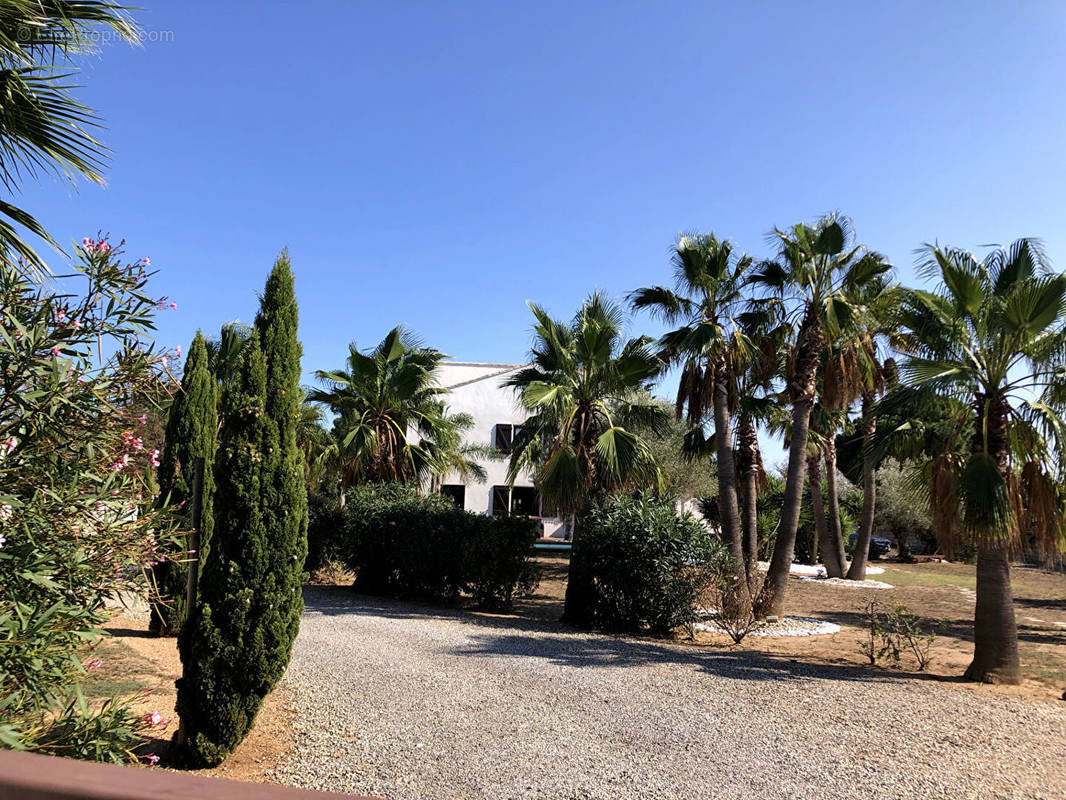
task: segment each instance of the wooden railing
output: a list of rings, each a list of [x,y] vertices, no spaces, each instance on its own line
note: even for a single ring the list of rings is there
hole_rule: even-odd
[[[372,800],[351,795],[299,789],[271,784],[251,783],[203,777],[155,768],[144,768],[92,763],[41,755],[0,750],[0,800],[330,800]]]

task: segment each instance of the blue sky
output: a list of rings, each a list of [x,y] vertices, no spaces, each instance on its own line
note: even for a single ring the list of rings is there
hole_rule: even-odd
[[[618,296],[638,286],[669,280],[668,249],[679,230],[713,231],[757,255],[765,254],[766,231],[839,208],[853,217],[861,240],[890,257],[909,281],[914,248],[925,240],[967,246],[1040,235],[1061,267],[1066,267],[1063,189],[1066,184],[1065,5],[1054,3],[868,3],[292,2],[146,2],[137,17],[149,35],[143,48],[112,44],[84,64],[82,99],[104,115],[113,158],[105,188],[45,179],[17,199],[65,243],[102,229],[127,239],[130,257],[149,255],[160,272],[155,287],[180,305],[160,319],[160,342],[185,347],[197,327],[213,333],[224,320],[253,319],[257,293],[278,251],[289,247],[297,277],[305,371],[340,366],[348,340],[371,346],[398,322],[417,330],[428,343],[462,360],[511,362],[523,359],[530,340],[529,299],[567,317],[594,287]],[[636,319],[633,330],[658,330],[646,319]]]

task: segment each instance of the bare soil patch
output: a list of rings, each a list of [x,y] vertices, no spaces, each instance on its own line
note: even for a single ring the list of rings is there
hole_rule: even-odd
[[[854,589],[847,591],[820,582],[792,579],[789,585],[788,614],[822,619],[842,626],[838,634],[808,637],[750,637],[737,647],[724,635],[702,632],[678,640],[700,648],[729,648],[737,652],[764,653],[817,664],[869,666],[857,645],[866,625],[862,609],[872,600],[889,607],[900,603],[922,618],[923,625],[932,630],[941,619],[946,622],[933,647],[934,659],[925,672],[916,672],[914,663],[905,657],[900,669],[888,670],[895,674],[912,674],[915,678],[956,684],[967,690],[1059,702],[1066,685],[1066,575],[1027,567],[1013,567],[1012,574],[1024,683],[1016,687],[986,687],[960,680],[972,656],[976,573],[973,565],[949,563],[900,564],[879,560],[885,572],[876,579],[892,585],[892,589]],[[541,620],[557,620],[562,612],[568,562],[567,556],[539,556],[543,579],[534,596],[516,602],[516,615]]]

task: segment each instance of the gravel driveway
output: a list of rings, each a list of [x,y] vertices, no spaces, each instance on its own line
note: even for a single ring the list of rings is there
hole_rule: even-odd
[[[929,681],[893,678],[844,667],[809,667],[783,659],[568,632],[535,622],[473,615],[354,595],[345,589],[306,589],[307,607],[286,681],[299,713],[298,748],[275,775],[279,781],[300,786],[371,794],[394,800],[626,798],[993,798],[1066,798],[1066,707],[1001,699]],[[845,632],[840,646],[854,646]]]

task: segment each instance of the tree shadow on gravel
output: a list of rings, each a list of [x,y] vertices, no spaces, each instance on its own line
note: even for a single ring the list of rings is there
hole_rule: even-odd
[[[469,644],[450,651],[456,655],[483,658],[505,658],[526,657],[544,660],[552,665],[573,668],[627,668],[651,665],[671,665],[725,678],[759,681],[792,681],[829,680],[889,684],[919,681],[935,683],[961,683],[961,678],[924,673],[894,671],[890,673],[861,666],[803,661],[795,658],[724,646],[720,649],[699,648],[634,637],[576,631],[553,622],[424,605],[416,602],[354,594],[349,587],[304,587],[305,613],[331,616],[372,617],[402,620],[450,620],[479,630],[471,631]]]

